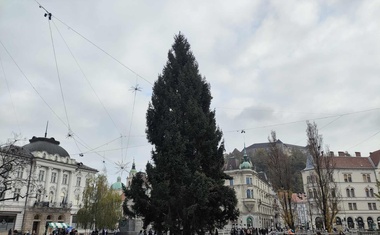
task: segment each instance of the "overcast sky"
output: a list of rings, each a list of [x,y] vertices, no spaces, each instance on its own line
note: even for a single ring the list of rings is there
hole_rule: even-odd
[[[118,167],[118,163],[131,163],[135,159],[137,170],[144,170],[152,148],[145,136],[145,116],[152,92],[152,87],[167,60],[167,53],[174,41],[174,36],[180,32],[187,37],[202,74],[210,84],[213,98],[211,107],[216,110],[216,120],[224,134],[226,153],[256,143],[266,142],[271,130],[276,131],[277,137],[285,143],[306,146],[306,120],[315,121],[326,145],[333,151],[362,152],[363,156],[380,149],[380,1],[251,1],[147,1],[41,0],[37,1],[53,15],[50,22],[36,1],[28,0],[9,1],[0,0],[0,103],[0,143],[5,143],[17,133],[20,145],[25,145],[32,136],[44,136],[47,121],[49,122],[48,137],[54,137],[77,160],[100,171],[106,170],[111,183],[120,173],[125,178],[127,174]]]

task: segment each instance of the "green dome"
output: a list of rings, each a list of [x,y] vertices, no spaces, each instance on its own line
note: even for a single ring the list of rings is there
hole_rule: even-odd
[[[116,182],[111,185],[111,189],[116,190],[122,190],[122,185],[123,185],[121,181],[121,177],[119,177],[121,176],[117,177],[117,182]]]
[[[241,163],[239,168],[242,169],[252,169],[252,165],[251,164],[248,160],[248,156],[246,152],[245,143],[244,145],[244,161]]]
[[[247,161],[244,161],[244,162],[240,164],[240,169],[251,169],[252,168],[251,164]]]

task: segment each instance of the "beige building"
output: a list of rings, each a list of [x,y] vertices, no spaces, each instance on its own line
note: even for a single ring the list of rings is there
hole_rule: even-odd
[[[252,164],[249,162],[247,154],[244,147],[244,160],[239,165],[239,160],[234,157],[226,158],[225,173],[233,178],[230,180],[226,180],[224,185],[228,185],[235,190],[238,201],[237,206],[240,212],[239,219],[226,225],[227,230],[233,227],[241,227],[268,228],[275,227],[276,208],[279,208],[276,204],[275,194],[267,180],[265,173],[259,173],[254,170]]]
[[[337,183],[337,195],[342,197],[338,206],[339,212],[333,226],[341,231],[347,229],[354,230],[358,229],[360,230],[367,229],[371,230],[380,228],[380,213],[379,208],[380,204],[375,195],[378,191],[376,181],[380,175],[380,168],[379,164],[380,158],[380,150],[372,153],[367,157],[362,157],[360,153],[356,151],[355,156],[348,156],[343,152],[339,152],[337,157],[333,152],[329,153],[334,156],[333,160],[335,165],[334,178]],[[308,197],[310,202],[313,202],[313,195],[312,180],[313,166],[309,158],[305,169],[302,174],[304,185],[304,189]],[[312,214],[312,218],[309,222],[316,228],[320,216],[317,212],[315,206],[311,206]]]
[[[29,186],[15,183],[11,191],[7,191],[5,198],[10,197],[15,194],[21,195],[13,200],[8,200],[0,202],[0,234],[8,234],[9,229],[27,233],[44,234],[47,227],[47,232],[58,226],[70,225],[76,228],[76,216],[77,212],[81,206],[83,191],[86,183],[86,179],[93,177],[99,171],[84,165],[71,157],[65,149],[59,146],[60,142],[53,138],[39,137],[33,137],[28,145],[22,146],[23,150],[28,153],[31,159],[30,164],[11,176],[18,177],[26,181],[30,180]]]

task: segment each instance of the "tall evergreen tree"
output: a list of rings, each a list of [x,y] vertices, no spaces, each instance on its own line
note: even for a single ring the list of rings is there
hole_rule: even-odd
[[[224,160],[223,156],[224,148],[221,130],[217,127],[215,119],[215,111],[210,110],[211,99],[210,86],[200,74],[198,69],[198,65],[190,49],[190,45],[182,34],[178,34],[172,47],[168,54],[168,60],[162,74],[154,84],[152,98],[147,111],[147,126],[146,130],[148,141],[154,145],[152,152],[152,162],[146,165],[147,181],[151,188],[149,200],[147,205],[135,206],[144,209],[137,214],[143,214],[145,225],[151,223],[159,231],[168,230],[173,234],[191,234],[197,233],[202,234],[216,227],[221,228],[230,220],[236,219],[238,214],[236,207],[237,201],[235,193],[232,189],[224,185],[225,180],[230,178],[223,171]],[[134,197],[134,203],[139,203],[138,198]]]

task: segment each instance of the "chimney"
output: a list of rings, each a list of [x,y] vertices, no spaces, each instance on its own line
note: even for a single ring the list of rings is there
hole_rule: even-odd
[[[338,151],[338,156],[342,157],[346,155],[345,154],[343,151]]]
[[[361,152],[355,152],[355,156],[357,157],[361,157]]]
[[[334,157],[334,152],[332,151],[330,151],[330,157]]]

